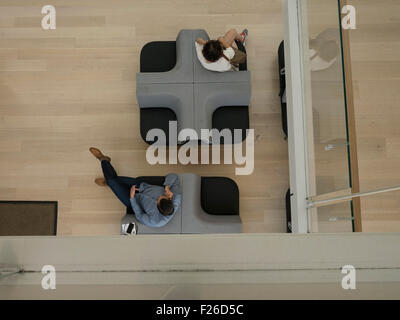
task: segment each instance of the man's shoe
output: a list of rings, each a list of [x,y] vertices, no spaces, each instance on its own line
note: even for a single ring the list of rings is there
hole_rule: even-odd
[[[102,154],[102,152],[98,149],[94,147],[91,147],[89,150],[97,159],[101,161],[101,160],[105,160],[110,162],[111,160],[111,158]]]
[[[240,34],[242,38],[241,42],[242,42],[245,47],[245,45],[246,39],[248,35],[248,30],[246,29],[244,29]]]
[[[104,186],[103,187],[107,185],[105,179],[103,178],[96,178],[95,181],[96,184],[100,186]]]

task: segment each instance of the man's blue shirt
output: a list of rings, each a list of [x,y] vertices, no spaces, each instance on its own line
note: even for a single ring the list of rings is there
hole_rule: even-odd
[[[136,192],[134,198],[129,199],[133,210],[138,221],[150,227],[161,227],[167,224],[171,220],[178,210],[181,204],[182,198],[180,188],[179,177],[175,174],[168,174],[165,179],[164,186],[168,186],[173,194],[172,203],[173,201],[174,210],[172,214],[168,216],[166,216],[160,213],[157,206],[157,201],[159,197],[165,193],[165,189],[160,186],[151,185],[144,182],[140,184],[139,192]]]

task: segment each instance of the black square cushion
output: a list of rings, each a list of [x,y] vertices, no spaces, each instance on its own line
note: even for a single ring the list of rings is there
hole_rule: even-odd
[[[279,46],[278,51],[278,63],[279,71],[280,87],[280,91],[279,96],[282,96],[286,86],[285,75],[286,74],[281,74],[281,69],[285,67],[284,48],[284,41],[282,41]]]
[[[168,145],[169,139],[169,121],[177,121],[176,113],[172,110],[167,108],[140,108],[140,133],[142,138],[147,144],[152,144],[156,141],[146,141],[146,135],[151,129],[158,128],[162,130],[166,133],[166,145]]]
[[[204,211],[209,214],[214,215],[239,215],[239,190],[237,184],[231,179],[224,177],[201,177],[201,206]]]
[[[278,61],[280,85],[280,91],[279,95],[281,98],[281,105],[282,125],[282,129],[286,137],[288,136],[287,123],[287,104],[282,102],[282,97],[284,92],[286,88],[286,79],[285,74],[281,73],[282,68],[285,68],[284,49],[284,42],[283,40],[280,44],[278,51]]]
[[[152,185],[163,186],[165,179],[165,177],[163,176],[142,176],[137,178],[141,180],[144,182]],[[132,207],[127,207],[126,213],[129,214],[134,214]]]
[[[162,186],[164,185],[165,180],[165,176],[141,176],[137,178],[141,181],[151,185]]]
[[[146,44],[141,50],[140,59],[140,72],[165,72],[169,71],[175,67],[176,63],[176,41],[155,41]]]
[[[286,210],[286,223],[287,233],[291,233],[292,232],[291,221],[291,193],[289,188],[285,196]]]
[[[248,106],[223,106],[215,110],[212,116],[212,128],[220,131],[224,129],[229,129],[232,134],[232,140],[234,137],[234,129],[242,129],[242,139],[240,142],[245,140],[247,135],[246,133],[246,129],[249,129],[249,113]],[[222,137],[220,143],[224,144]]]

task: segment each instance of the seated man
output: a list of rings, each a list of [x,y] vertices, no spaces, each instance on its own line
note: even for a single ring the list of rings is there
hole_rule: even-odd
[[[101,162],[104,178],[99,178],[95,179],[95,183],[101,186],[109,186],[121,202],[126,206],[132,208],[138,221],[150,227],[161,227],[167,224],[175,214],[181,205],[181,196],[178,176],[175,174],[168,174],[165,179],[164,188],[160,186],[151,185],[134,178],[118,176],[110,162],[110,157],[103,155],[99,149],[93,147],[88,150]]]

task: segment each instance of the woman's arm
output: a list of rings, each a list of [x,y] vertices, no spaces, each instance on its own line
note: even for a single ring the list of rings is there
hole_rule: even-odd
[[[197,38],[196,42],[200,44],[201,45],[205,45],[207,41],[206,41],[200,37],[198,38]]]
[[[241,41],[242,40],[242,36],[238,33],[236,29],[229,29],[231,30],[227,31],[223,37],[219,37],[218,40],[223,44],[225,48],[231,47],[233,44],[235,40]]]

